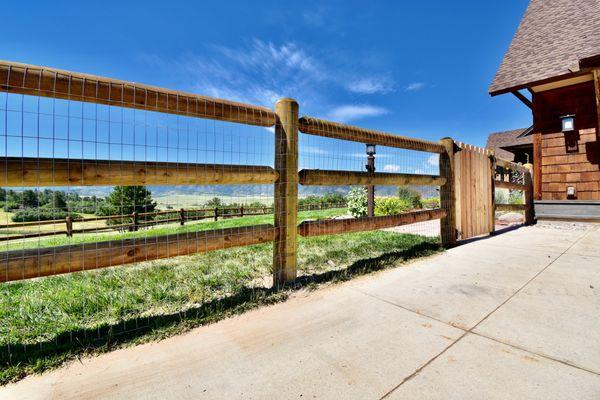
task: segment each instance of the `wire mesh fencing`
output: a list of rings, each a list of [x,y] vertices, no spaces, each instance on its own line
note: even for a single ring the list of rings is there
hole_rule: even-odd
[[[456,242],[454,150],[452,139],[431,142],[300,116],[300,106],[292,99],[280,99],[274,110],[100,77],[0,61],[0,203],[0,352],[4,370],[31,370],[45,361],[52,365],[75,354],[125,342],[163,336],[284,296],[277,290],[285,285],[327,280],[384,267],[409,258],[430,253]],[[8,371],[2,381],[16,375]]]

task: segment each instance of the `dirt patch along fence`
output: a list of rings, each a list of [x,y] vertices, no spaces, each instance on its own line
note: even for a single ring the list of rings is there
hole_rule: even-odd
[[[0,163],[0,187],[34,187],[141,185],[274,185],[274,224],[211,230],[181,235],[159,235],[138,239],[116,240],[0,252],[0,282],[108,267],[253,244],[273,242],[273,279],[275,287],[291,282],[297,277],[298,235],[312,236],[379,229],[437,219],[441,220],[441,240],[446,247],[455,245],[459,236],[457,215],[472,214],[471,220],[490,219],[490,212],[505,206],[470,207],[457,202],[457,193],[470,185],[487,179],[483,195],[493,199],[492,166],[482,162],[473,168],[478,174],[456,175],[456,165],[462,161],[459,155],[464,149],[448,137],[435,142],[377,131],[299,115],[299,104],[293,99],[280,99],[273,109],[85,74],[9,62],[0,62],[0,91],[20,95],[146,111],[155,113],[230,122],[237,124],[274,128],[273,161],[262,163],[273,165],[237,165],[206,163],[175,163],[146,158],[142,161],[127,160],[124,156],[115,161],[96,158],[75,158],[68,151],[66,156],[38,157],[14,156],[8,147]],[[298,185],[313,186],[332,185],[439,186],[441,208],[433,210],[415,211],[390,216],[304,222],[298,226]],[[299,170],[299,133],[341,141],[384,146],[422,154],[431,153],[439,171],[437,175],[418,173],[330,170],[306,168]],[[74,220],[65,220],[66,233],[77,233],[73,226]],[[95,138],[91,146],[112,146]],[[41,140],[39,134],[29,138],[40,147]],[[174,219],[185,223],[185,212]],[[480,229],[472,233],[486,233]]]

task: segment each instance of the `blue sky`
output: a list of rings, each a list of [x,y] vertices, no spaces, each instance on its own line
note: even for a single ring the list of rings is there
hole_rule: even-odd
[[[527,0],[468,1],[464,0],[399,1],[373,2],[347,1],[324,2],[235,1],[209,2],[176,1],[164,2],[39,2],[34,6],[25,2],[8,2],[5,6],[0,38],[1,58],[96,74],[266,105],[281,96],[296,97],[301,103],[301,113],[433,140],[448,136],[477,145],[483,145],[489,132],[528,126],[532,117],[528,109],[510,95],[489,98],[487,89],[527,5]]]

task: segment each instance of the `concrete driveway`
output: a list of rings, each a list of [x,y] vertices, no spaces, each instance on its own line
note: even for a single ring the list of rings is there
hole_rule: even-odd
[[[156,343],[134,347],[78,362],[56,371],[30,378],[0,390],[0,399],[60,399],[91,398],[196,399],[286,399],[311,398],[330,399],[600,399],[600,230],[596,226],[586,230],[527,227],[458,247],[437,256],[310,293],[302,292],[287,302],[262,309]]]

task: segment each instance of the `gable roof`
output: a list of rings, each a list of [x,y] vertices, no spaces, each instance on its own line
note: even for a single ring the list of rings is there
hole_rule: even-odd
[[[600,54],[600,0],[531,0],[517,31],[489,89],[490,94],[494,95],[525,87],[529,84],[545,81],[558,76],[576,74],[579,70],[579,60]]]
[[[528,145],[533,143],[533,135],[531,137],[532,127],[524,128],[513,130],[493,133],[488,136],[486,148],[493,150],[495,155],[500,158],[510,161],[514,161],[514,154],[511,152],[504,149],[505,148],[522,145]]]

